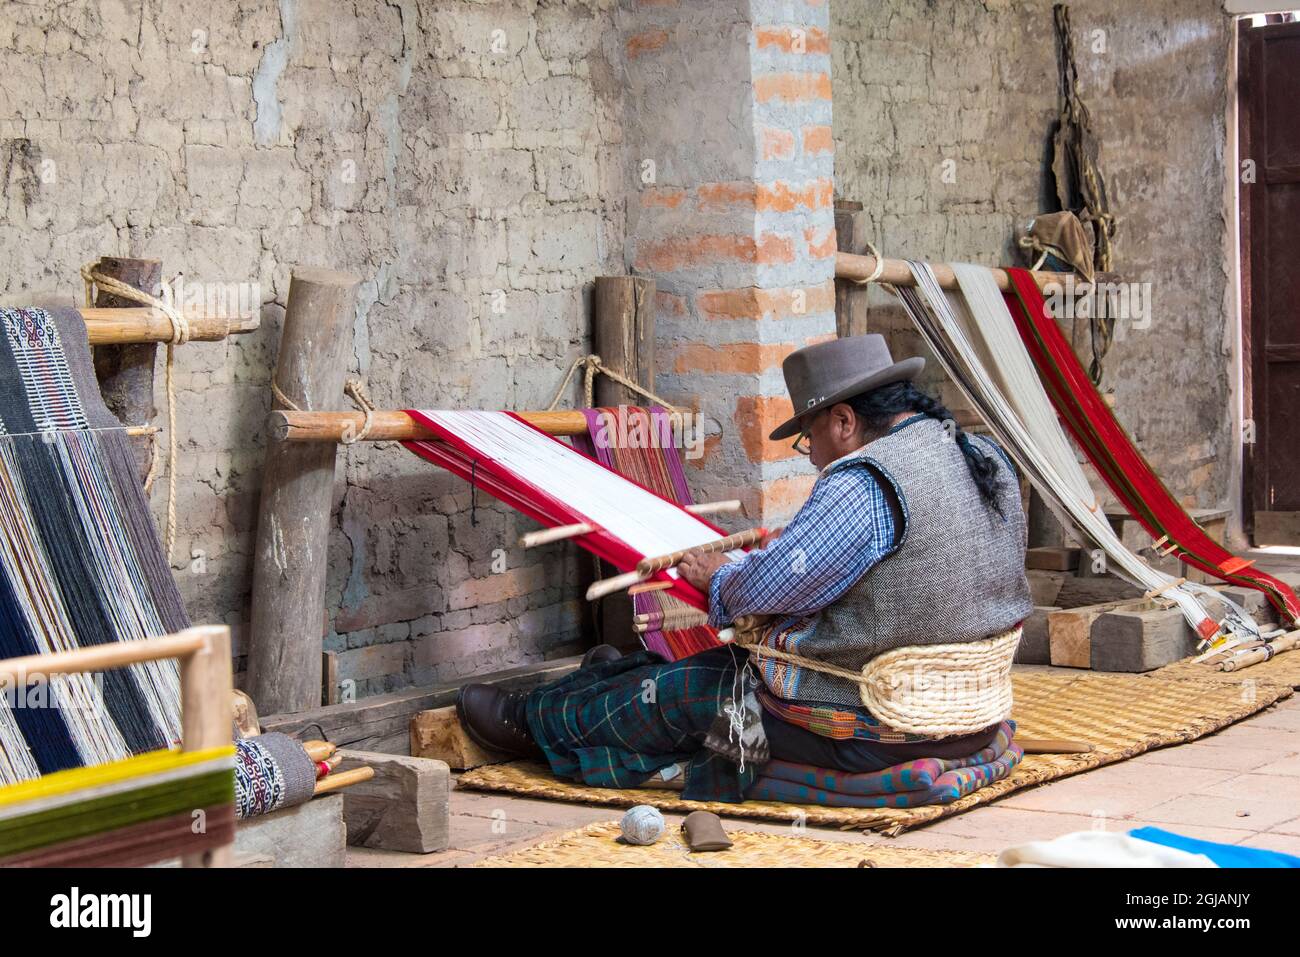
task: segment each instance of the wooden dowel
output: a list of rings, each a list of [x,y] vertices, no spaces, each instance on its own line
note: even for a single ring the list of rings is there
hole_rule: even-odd
[[[1270,657],[1296,648],[1300,643],[1300,630],[1295,630],[1270,641],[1271,649],[1259,648],[1243,652],[1239,655],[1229,658],[1221,664],[1221,670],[1229,673],[1241,670],[1266,660]]]
[[[219,630],[229,634],[225,626],[203,626],[191,628],[175,634],[137,641],[127,641],[89,646],[69,651],[27,656],[0,661],[0,684],[17,683],[42,683],[50,675],[101,671],[141,662],[189,656],[205,648]],[[223,699],[228,703],[229,689]]]
[[[270,433],[279,441],[311,441],[340,443],[345,435],[359,435],[366,417],[360,412],[340,412],[276,410],[269,417]],[[405,441],[436,440],[435,434],[400,410],[376,410],[373,414],[371,428],[365,438],[370,441]],[[588,429],[585,416],[578,410],[518,412],[522,419],[542,431],[552,435],[567,436],[586,434]]]
[[[588,523],[575,523],[577,524],[564,525],[527,533],[521,536],[518,541],[519,545],[525,549],[588,534],[596,530],[598,526]]]
[[[632,571],[594,582],[588,587],[585,596],[588,601],[594,601],[606,596],[629,588],[643,581],[646,577],[635,571]]]
[[[590,601],[627,589],[644,581],[651,575],[677,564],[690,551],[715,552],[744,547],[760,542],[766,532],[762,527],[744,531],[693,547],[658,556],[642,559],[635,570],[594,582],[586,591],[586,598]]]
[[[871,276],[876,269],[877,261],[873,256],[839,252],[836,256],[835,275],[837,279],[864,280]],[[874,281],[899,286],[914,286],[915,282],[906,261],[885,258],[883,271]],[[945,289],[956,290],[960,288],[951,266],[943,263],[930,263],[940,286]],[[1038,271],[1029,273],[1040,289],[1052,284],[1062,284],[1074,274]],[[1007,291],[1011,288],[1009,275],[1004,269],[995,268],[990,269],[1000,290]],[[1082,280],[1076,279],[1076,283],[1083,284]]]
[[[304,750],[313,761],[321,761],[325,760],[335,753],[337,746],[331,742],[318,740],[312,740],[303,743]]]
[[[684,506],[685,510],[694,515],[707,515],[741,511],[742,501],[733,499],[714,502],[696,504]]]
[[[645,577],[679,563],[685,555],[692,551],[711,552],[724,551],[756,544],[763,538],[766,530],[758,528],[747,530],[687,549],[681,549],[664,555],[646,558],[639,562],[636,569],[638,575]]]
[[[170,320],[151,306],[133,308],[85,308],[78,310],[86,324],[89,342],[92,346],[137,343],[159,343],[171,341],[173,334]],[[218,316],[206,315],[200,310],[182,310],[181,314],[187,319],[190,341],[217,341],[232,335],[255,331],[260,325],[260,314],[255,312],[248,316]]]
[[[222,625],[189,629],[200,638],[199,647],[180,657],[179,670],[182,710],[182,747],[186,752],[231,745],[233,709],[231,705],[232,673],[232,659],[229,627]],[[229,844],[181,856],[184,867],[226,867],[232,862],[232,849]],[[125,642],[131,645],[144,642]]]
[[[374,767],[365,766],[338,773],[332,773],[317,781],[314,790],[315,795],[326,793],[364,781],[372,779],[375,774]]]
[[[572,538],[591,533],[597,530],[598,526],[588,523],[574,523],[526,533],[519,538],[518,543],[522,548],[530,548]],[[737,511],[741,508],[741,502],[737,500],[723,501],[684,506],[685,510],[694,515],[701,515]]]
[[[633,585],[627,590],[629,596],[634,596],[640,594],[663,591],[673,588],[673,583],[669,581],[652,581]]]

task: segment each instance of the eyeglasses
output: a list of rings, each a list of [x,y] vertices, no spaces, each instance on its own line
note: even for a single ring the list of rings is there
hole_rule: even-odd
[[[811,449],[809,443],[810,436],[808,432],[805,430],[800,432],[798,436],[792,445],[793,450],[802,455],[806,456],[811,454]]]

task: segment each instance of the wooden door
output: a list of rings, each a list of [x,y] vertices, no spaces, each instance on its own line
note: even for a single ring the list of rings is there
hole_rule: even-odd
[[[1300,23],[1280,23],[1254,27],[1247,21],[1239,21],[1240,158],[1247,167],[1242,170],[1241,217],[1245,417],[1254,434],[1244,447],[1246,520],[1257,545],[1300,545]]]

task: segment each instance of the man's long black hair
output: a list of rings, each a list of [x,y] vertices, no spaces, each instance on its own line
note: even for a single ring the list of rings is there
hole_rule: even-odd
[[[869,432],[877,434],[885,432],[894,416],[900,413],[912,412],[919,413],[955,428],[954,438],[966,461],[968,468],[982,499],[1003,517],[1003,511],[999,500],[996,477],[998,465],[993,458],[976,448],[966,433],[958,427],[952,413],[938,401],[916,387],[911,380],[902,380],[851,398],[846,402],[866,424]]]

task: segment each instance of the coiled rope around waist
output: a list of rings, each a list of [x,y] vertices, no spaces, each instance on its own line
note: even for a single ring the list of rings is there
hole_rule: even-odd
[[[781,661],[857,684],[862,704],[880,721],[896,731],[934,737],[972,734],[1009,717],[1012,705],[1011,665],[1023,630],[1018,626],[992,638],[969,642],[903,646],[878,654],[856,671],[770,647],[764,643],[773,622],[765,616],[746,616],[733,623],[733,643],[743,646],[757,657]]]

